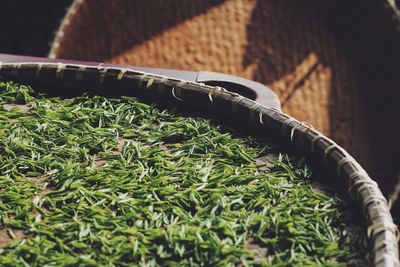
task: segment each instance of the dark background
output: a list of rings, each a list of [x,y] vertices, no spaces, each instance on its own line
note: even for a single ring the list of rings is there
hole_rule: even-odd
[[[72,2],[72,0],[0,0],[0,52],[3,53],[40,56],[47,56],[50,49],[51,42],[63,16],[67,8]]]

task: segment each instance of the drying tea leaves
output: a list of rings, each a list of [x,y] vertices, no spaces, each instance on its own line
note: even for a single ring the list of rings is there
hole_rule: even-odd
[[[35,93],[30,87],[3,81],[0,85],[0,265],[5,266],[292,266],[318,265],[331,266],[355,265],[366,255],[367,242],[363,229],[355,224],[344,201],[334,194],[329,196],[313,189],[310,169],[303,160],[275,152],[277,147],[247,138],[240,138],[225,128],[203,118],[186,117],[172,111],[161,110],[154,105],[145,104],[132,97],[111,98],[82,96],[70,99],[50,98]]]

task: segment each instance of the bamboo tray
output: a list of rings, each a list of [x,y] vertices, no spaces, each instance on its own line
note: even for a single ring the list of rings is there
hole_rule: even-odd
[[[7,57],[3,55],[0,59],[0,75],[8,79],[35,84],[39,83],[44,88],[49,88],[48,94],[61,94],[61,92],[51,91],[51,86],[56,85],[65,89],[62,94],[75,95],[80,93],[78,85],[84,85],[85,89],[97,94],[108,95],[130,94],[144,99],[161,101],[174,106],[189,106],[208,111],[213,114],[235,120],[237,124],[244,124],[255,130],[258,135],[270,135],[276,140],[294,149],[308,158],[317,167],[330,175],[339,188],[346,189],[358,207],[363,210],[364,218],[367,224],[374,266],[400,266],[397,241],[397,227],[393,222],[386,200],[377,185],[351,155],[334,142],[304,123],[280,111],[279,104],[271,93],[264,105],[224,88],[178,78],[172,78],[154,73],[146,72],[142,69],[128,68],[121,66],[106,66],[102,64],[54,60],[53,63],[47,59],[27,59]]]

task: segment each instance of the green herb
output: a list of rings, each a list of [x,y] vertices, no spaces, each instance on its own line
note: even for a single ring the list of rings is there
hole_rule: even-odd
[[[275,152],[280,147],[258,142],[250,138],[240,138],[215,122],[201,118],[190,118],[143,103],[132,97],[111,98],[82,96],[70,99],[50,98],[37,94],[29,87],[7,82],[0,82],[0,228],[9,237],[0,242],[0,265],[5,266],[262,266],[297,266],[314,265],[333,266],[356,265],[367,253],[367,240],[363,229],[355,224],[344,201],[335,195],[329,196],[313,190],[310,168],[301,160],[282,153],[271,162],[261,163],[257,160]]]

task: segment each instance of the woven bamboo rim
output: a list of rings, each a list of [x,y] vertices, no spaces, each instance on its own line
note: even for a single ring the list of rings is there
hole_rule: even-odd
[[[39,80],[43,83],[64,85],[68,83],[80,86],[84,84],[100,85],[115,88],[123,88],[129,90],[129,93],[139,97],[150,97],[154,100],[170,100],[176,103],[181,102],[212,111],[234,119],[239,122],[251,123],[257,130],[279,138],[283,142],[309,157],[324,168],[335,180],[340,186],[345,187],[358,206],[363,209],[363,214],[368,226],[367,232],[370,239],[373,266],[400,266],[397,239],[397,227],[393,222],[387,202],[378,186],[356,160],[347,152],[333,141],[306,124],[274,108],[266,107],[236,93],[230,92],[223,88],[197,83],[121,68],[75,64],[25,62],[27,63],[0,63],[0,75],[14,80],[25,81]]]

